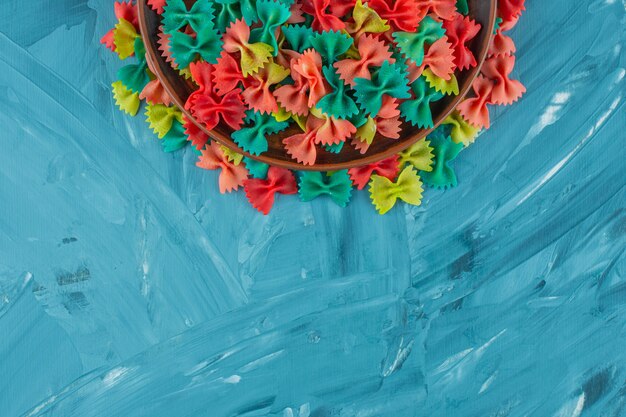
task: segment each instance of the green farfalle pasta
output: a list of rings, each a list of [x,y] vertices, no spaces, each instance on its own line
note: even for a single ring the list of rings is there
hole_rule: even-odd
[[[117,73],[117,77],[124,85],[127,88],[133,92],[140,93],[148,83],[150,81],[149,76],[147,71],[148,69],[147,63],[145,59],[145,50],[143,42],[141,38],[136,38],[134,42],[134,47],[135,55],[138,60],[138,64],[130,64],[120,68]]]
[[[434,159],[431,171],[421,171],[420,175],[424,184],[431,187],[443,189],[453,187],[457,185],[457,177],[451,163],[458,155],[460,151],[465,147],[460,143],[454,143],[449,135],[446,135],[443,127],[440,127],[428,136],[428,140],[430,141],[430,145],[433,149]]]
[[[268,143],[266,137],[279,132],[287,128],[289,124],[287,121],[279,122],[271,115],[258,113],[259,112],[247,111],[246,126],[239,130],[233,132],[232,137],[235,142],[245,151],[256,156],[268,150]]]
[[[336,144],[326,145],[325,144],[324,149],[329,152],[335,154],[339,154],[342,150],[345,144],[345,142],[340,142]]]
[[[291,15],[291,13],[288,6],[274,0],[258,0],[256,4],[257,17],[260,22],[260,26],[251,30],[251,42],[261,42],[271,46],[273,49],[273,54],[275,57],[278,53],[278,44],[276,36],[276,30],[287,21]]]
[[[310,41],[312,46],[322,57],[326,63],[331,64],[336,61],[337,57],[347,52],[355,41],[346,33],[335,31],[325,31],[314,35]]]
[[[309,27],[302,25],[290,25],[292,26],[283,27],[282,32],[291,49],[301,53],[305,50],[312,47],[311,41],[313,36],[315,32]]]
[[[424,77],[419,77],[411,86],[414,95],[413,99],[403,102],[400,106],[401,115],[414,126],[422,128],[432,128],[434,123],[430,106],[430,103],[441,99],[444,96],[429,86]]]
[[[199,56],[206,61],[213,64],[217,62],[217,58],[221,55],[223,42],[221,37],[212,24],[207,24],[198,31],[195,37],[181,32],[173,32],[170,36],[170,49],[173,57],[177,65],[181,68],[186,68]]]
[[[399,49],[405,57],[411,60],[418,66],[422,65],[425,54],[425,45],[434,43],[437,40],[445,35],[445,31],[443,27],[443,23],[435,20],[429,16],[423,19],[418,28],[418,31],[414,33],[410,32],[394,32],[392,35],[396,42]]]
[[[168,0],[164,8],[163,21],[164,31],[170,34],[182,29],[188,24],[194,31],[198,32],[207,25],[207,22],[212,22],[214,15],[213,1],[207,0],[198,0],[194,2],[188,10],[184,0]]]
[[[184,147],[189,143],[185,131],[184,125],[176,119],[173,119],[171,127],[167,133],[162,137],[161,142],[162,147],[165,152],[173,152],[178,150]]]
[[[244,157],[243,161],[250,175],[254,178],[261,179],[266,179],[270,165],[247,157]]]
[[[322,71],[332,91],[320,99],[316,106],[317,108],[327,115],[342,119],[345,119],[358,113],[359,110],[353,99],[347,94],[349,90],[336,72],[335,68],[330,66],[324,66]]]
[[[215,0],[214,6],[215,8],[215,16],[214,21],[216,27],[220,33],[224,33],[227,27],[237,20],[243,18],[239,0]]]
[[[347,170],[340,170],[330,174],[326,174],[314,171],[301,173],[299,181],[299,196],[302,201],[310,201],[324,195],[328,196],[339,206],[344,207],[348,204],[351,198],[352,188],[352,182]]]
[[[354,88],[357,101],[363,110],[372,117],[376,117],[381,108],[384,94],[399,99],[407,99],[411,97],[409,90],[407,74],[400,67],[387,61],[372,75],[371,80],[364,78],[356,78]]]

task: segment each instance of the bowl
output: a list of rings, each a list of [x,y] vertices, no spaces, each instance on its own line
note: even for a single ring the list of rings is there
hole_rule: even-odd
[[[260,155],[252,155],[244,151],[231,139],[232,129],[222,123],[212,130],[208,130],[200,123],[184,108],[184,104],[195,88],[191,82],[178,74],[159,52],[158,33],[162,18],[143,0],[138,0],[138,10],[140,30],[146,49],[146,59],[151,61],[156,76],[172,99],[185,115],[210,137],[230,149],[253,159],[275,166],[296,170],[331,171],[345,169],[374,163],[405,150],[417,141],[424,138],[441,123],[457,106],[468,92],[486,57],[491,39],[496,17],[497,0],[468,0],[470,11],[469,16],[482,26],[479,34],[467,45],[476,58],[478,66],[456,75],[459,85],[459,96],[447,96],[431,105],[434,124],[433,129],[418,129],[403,121],[400,139],[390,139],[377,135],[366,153],[362,154],[351,146],[347,146],[338,154],[330,153],[319,146],[315,165],[304,165],[299,163],[290,156],[283,147],[282,139],[302,131],[295,125],[284,131],[268,137],[268,150]]]

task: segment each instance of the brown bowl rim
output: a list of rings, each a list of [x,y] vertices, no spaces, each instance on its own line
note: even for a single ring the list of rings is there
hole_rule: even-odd
[[[433,128],[417,130],[415,134],[404,139],[398,139],[396,144],[390,146],[384,150],[370,155],[366,154],[361,158],[343,162],[306,165],[293,161],[277,159],[263,154],[259,155],[253,155],[243,150],[229,137],[219,132],[206,129],[203,124],[197,121],[185,107],[180,96],[159,65],[158,60],[165,60],[153,46],[152,42],[145,42],[146,58],[154,69],[156,76],[172,100],[185,116],[212,139],[231,150],[251,159],[271,165],[298,171],[335,171],[373,164],[397,154],[403,151],[426,137],[439,126],[456,108],[469,92],[474,80],[478,75],[487,56],[493,36],[493,27],[495,26],[497,10],[497,0],[482,0],[490,2],[489,32],[480,45],[478,57],[476,66],[470,69],[465,82],[461,87],[459,92],[437,116]],[[138,0],[138,20],[142,39],[148,39],[149,30],[147,26],[146,11],[156,13],[147,5],[146,0]]]

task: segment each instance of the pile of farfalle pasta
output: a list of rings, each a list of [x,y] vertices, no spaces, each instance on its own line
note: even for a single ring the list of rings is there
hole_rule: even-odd
[[[196,86],[184,108],[209,131],[222,123],[230,127],[232,140],[249,155],[261,155],[268,150],[267,136],[297,127],[298,132],[282,139],[285,152],[301,165],[314,165],[319,151],[339,153],[348,145],[365,154],[377,136],[398,140],[403,129],[432,128],[434,124],[430,105],[448,95],[459,95],[457,75],[478,65],[468,45],[482,27],[470,18],[466,0],[200,0],[191,3],[180,0],[146,0],[163,19],[159,35],[159,50],[176,71]],[[524,0],[499,0],[497,21],[488,56],[470,92],[451,115],[425,139],[393,157],[368,165],[333,172],[295,171],[266,164],[229,150],[211,139],[176,107],[156,76],[145,55],[144,43],[139,33],[137,7],[133,2],[114,2],[117,24],[101,41],[124,60],[131,58],[133,62],[118,70],[118,80],[112,84],[117,107],[134,117],[144,101],[146,120],[160,140],[165,151],[172,152],[190,144],[198,154],[197,167],[219,171],[219,188],[222,194],[243,188],[252,206],[267,215],[277,194],[298,194],[302,202],[326,195],[341,207],[349,204],[353,188],[368,189],[376,210],[383,215],[400,200],[413,205],[421,205],[423,185],[443,189],[458,184],[452,163],[462,149],[474,142],[480,131],[489,127],[489,106],[513,104],[526,91],[522,84],[510,77],[515,63],[515,44],[505,33],[516,24],[524,8]]]

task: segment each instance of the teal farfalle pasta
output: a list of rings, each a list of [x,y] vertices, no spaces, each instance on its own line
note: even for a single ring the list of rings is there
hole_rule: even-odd
[[[215,0],[214,6],[215,8],[215,18],[214,20],[216,27],[220,33],[224,33],[227,27],[237,20],[243,18],[239,0]]]
[[[347,170],[341,170],[330,174],[326,174],[319,172],[305,172],[301,173],[299,183],[299,194],[302,201],[310,201],[324,195],[328,196],[339,206],[344,207],[348,204],[351,198],[352,186],[352,182]]]
[[[337,57],[347,52],[349,48],[353,45],[354,41],[350,36],[345,33],[337,31],[324,32],[316,33],[310,41],[313,48],[320,53],[326,63],[330,65],[334,63],[337,59]]]
[[[188,10],[184,0],[168,0],[164,8],[163,19],[163,25],[166,33],[172,33],[182,29],[188,24],[192,29],[197,32],[201,30],[207,23],[212,21],[214,14],[213,2],[208,0],[196,0]]]
[[[278,44],[276,36],[277,29],[285,23],[289,18],[291,14],[288,6],[274,0],[257,0],[256,7],[257,15],[260,22],[260,26],[251,30],[251,42],[261,42],[270,45],[273,49],[273,54],[275,57],[278,53]]]
[[[292,25],[281,28],[282,32],[291,49],[301,54],[305,50],[312,47],[311,41],[313,37],[315,32],[309,27],[302,25]]]
[[[271,115],[248,111],[246,121],[246,126],[239,130],[233,132],[232,137],[235,142],[245,151],[255,155],[259,155],[268,150],[268,143],[266,137],[279,132],[287,128],[289,124],[287,121],[279,122]]]
[[[316,106],[326,115],[342,119],[345,119],[358,113],[359,111],[358,107],[348,93],[348,89],[337,73],[334,67],[327,66],[323,68],[323,73],[332,91],[320,99]]]
[[[462,143],[454,143],[449,135],[446,135],[446,127],[442,126],[429,136],[430,145],[433,149],[434,159],[431,171],[421,171],[420,175],[424,183],[430,187],[443,189],[453,187],[457,185],[457,177],[451,163],[458,155],[464,147]]]
[[[405,57],[412,61],[418,66],[422,65],[425,54],[425,45],[434,43],[438,39],[445,35],[445,31],[443,28],[443,23],[439,22],[428,16],[421,21],[417,32],[396,32],[392,35],[397,43],[399,49]]]
[[[215,64],[222,51],[223,42],[219,34],[212,24],[207,24],[199,30],[194,37],[181,32],[174,32],[170,34],[170,49],[173,57],[177,65],[182,69],[186,68],[199,56],[206,61],[210,63]]]
[[[420,77],[411,85],[411,89],[415,97],[400,104],[400,110],[403,117],[414,126],[422,128],[432,128],[434,124],[431,110],[430,103],[441,99],[444,95],[429,86],[424,77]]]
[[[135,54],[138,58],[138,64],[130,64],[120,68],[117,73],[118,78],[126,88],[130,90],[134,93],[139,93],[143,90],[150,80],[147,72],[148,68],[145,56],[145,50],[143,42],[141,38],[135,38],[134,45]]]
[[[168,132],[162,137],[161,142],[162,147],[165,152],[173,152],[182,148],[186,146],[188,142],[187,139],[187,134],[185,133],[185,129],[182,123],[177,120],[173,120],[172,124]]]
[[[364,111],[372,117],[376,117],[382,106],[384,96],[387,95],[394,98],[402,99],[406,99],[410,98],[408,79],[406,73],[400,67],[385,61],[380,68],[373,74],[371,80],[364,78],[356,78],[354,87],[357,101],[361,106]]]
[[[257,179],[266,179],[270,165],[244,156],[243,161],[251,177]]]

